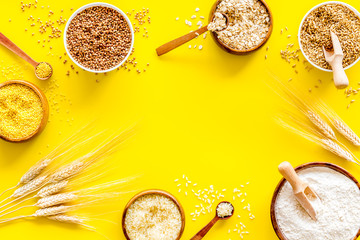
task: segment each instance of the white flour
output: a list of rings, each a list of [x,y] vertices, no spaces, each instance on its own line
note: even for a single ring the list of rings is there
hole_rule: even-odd
[[[322,202],[314,204],[317,214],[317,221],[312,220],[311,218],[296,200],[290,184],[286,182],[280,191],[275,204],[275,215],[279,226],[282,232],[288,240],[350,240],[355,237],[360,227],[360,192],[358,187],[352,180],[330,168],[324,167],[315,167],[307,169],[298,172],[301,179],[307,182],[318,195]]]

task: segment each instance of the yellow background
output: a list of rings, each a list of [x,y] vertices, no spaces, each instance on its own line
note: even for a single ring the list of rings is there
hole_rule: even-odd
[[[36,42],[45,38],[29,25],[28,17],[47,19],[48,9],[55,13],[52,19],[69,18],[72,12],[70,8],[76,9],[90,2],[86,0],[39,1],[37,9],[21,11],[19,1],[3,1],[0,10],[1,31],[37,60],[50,62],[55,70],[51,82],[41,82],[35,78],[31,66],[4,48],[0,46],[0,82],[18,77],[35,83],[47,92],[51,107],[50,121],[42,134],[27,142],[18,144],[0,141],[0,188],[4,189],[14,185],[25,171],[43,156],[77,130],[92,120],[97,119],[96,130],[124,128],[139,120],[140,129],[135,138],[127,144],[125,148],[108,160],[110,166],[117,168],[105,180],[141,174],[125,191],[136,190],[132,193],[127,193],[109,209],[119,211],[101,217],[120,223],[94,222],[99,231],[112,239],[124,239],[120,222],[123,207],[136,191],[152,188],[164,189],[174,194],[184,206],[187,220],[183,239],[189,239],[211,219],[213,213],[192,221],[190,215],[198,201],[192,196],[179,193],[174,180],[184,174],[203,188],[213,184],[216,189],[232,189],[248,182],[246,202],[251,204],[252,213],[257,217],[251,221],[238,202],[236,210],[250,233],[245,239],[277,239],[272,228],[269,213],[271,196],[280,178],[276,165],[285,160],[290,161],[294,166],[311,161],[328,161],[344,167],[360,179],[359,167],[344,161],[278,126],[273,119],[285,107],[284,103],[267,85],[275,74],[284,81],[293,77],[291,84],[305,90],[312,88],[312,94],[323,98],[355,130],[360,132],[358,106],[357,101],[347,110],[347,106],[352,98],[346,98],[343,92],[335,89],[331,80],[331,74],[314,69],[308,72],[301,61],[297,65],[298,74],[294,74],[294,69],[280,57],[280,50],[286,48],[287,43],[297,43],[296,37],[299,24],[304,14],[321,1],[305,0],[298,2],[282,0],[268,0],[274,19],[274,29],[270,40],[258,51],[246,56],[237,56],[226,53],[217,46],[209,36],[205,39],[201,37],[161,57],[156,57],[155,48],[164,43],[193,29],[185,25],[185,19],[189,20],[193,14],[207,16],[213,2],[204,0],[186,0],[180,1],[146,0],[130,1],[112,0],[106,1],[126,11],[140,10],[144,7],[150,9],[151,24],[146,24],[150,38],[141,37],[144,31],[135,35],[135,56],[140,69],[148,69],[145,73],[137,74],[133,68],[131,72],[122,70],[96,75],[77,69],[78,75],[70,68],[71,61],[64,65],[58,57],[65,52],[62,38],[53,40],[43,48]],[[39,220],[20,221],[0,227],[0,239],[103,239],[99,235],[63,224]],[[205,239],[240,239],[235,233],[226,233],[240,220],[235,217],[225,222],[221,222],[207,235]],[[347,71],[352,86],[357,89],[359,79],[360,63]],[[360,1],[346,1],[359,10]],[[189,45],[203,45],[203,50],[189,49]],[[200,8],[199,13],[194,12],[196,7]],[[87,146],[88,151],[96,146]],[[65,75],[70,70],[70,76]]]

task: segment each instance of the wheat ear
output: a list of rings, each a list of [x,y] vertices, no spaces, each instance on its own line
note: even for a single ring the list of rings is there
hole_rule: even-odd
[[[69,138],[61,144],[51,152],[42,160],[37,163],[26,172],[21,178],[17,185],[13,187],[7,189],[3,191],[0,195],[1,196],[12,189],[16,188],[20,185],[25,184],[29,182],[34,179],[42,173],[51,162],[67,153],[67,152],[71,152],[75,149],[77,149],[80,145],[84,144],[89,141],[93,138],[101,134],[101,132],[89,138],[85,138],[85,133],[89,132],[91,124],[89,124],[79,130]],[[0,204],[6,200],[10,198],[6,198],[0,202]],[[83,135],[81,137],[80,133]],[[79,142],[81,143],[76,143]]]
[[[51,184],[40,189],[35,196],[28,198],[25,199],[1,211],[0,210],[0,214],[7,211],[8,210],[15,207],[24,202],[37,197],[44,198],[60,192],[62,190],[68,185],[68,181],[64,181],[66,180],[60,182]],[[22,208],[19,208],[15,210],[4,214],[0,215],[0,217],[2,217],[20,209]],[[34,206],[32,205],[31,205],[27,207]]]
[[[25,196],[35,191],[44,185],[47,181],[47,176],[41,176],[29,182],[16,190],[15,191],[11,196],[11,198],[20,198]]]
[[[48,219],[49,219],[60,222],[68,223],[72,223],[81,225],[85,223],[84,219],[76,216],[72,216],[64,214],[57,214],[59,215],[49,216]]]
[[[61,191],[67,186],[69,182],[66,180],[61,181],[56,183],[53,183],[40,189],[36,195],[38,197],[42,197],[42,198],[59,193]]]
[[[337,131],[355,146],[360,146],[360,139],[354,131],[347,125],[341,120],[337,119],[333,119],[333,124]]]
[[[336,138],[335,134],[333,130],[329,124],[327,124],[327,122],[322,119],[320,115],[314,112],[309,110],[308,112],[307,110],[307,116],[312,123],[319,129],[321,133],[325,135],[326,137],[330,139],[335,140]]]
[[[359,165],[359,163],[355,161],[354,157],[353,156],[350,152],[343,148],[339,145],[330,139],[321,139],[321,143],[324,148],[338,156],[344,159],[357,164]]]
[[[294,122],[299,125],[299,127],[295,127],[291,125],[287,122],[280,118],[278,119],[277,119],[279,124],[284,127],[301,136],[308,140],[320,145],[321,146],[325,149],[342,158],[349,161],[359,164],[358,161],[350,151],[342,147],[338,144],[333,141],[333,140],[322,137],[318,137],[322,135],[320,135],[314,130],[310,130],[311,128],[310,127],[306,125],[302,126],[298,124],[301,124]]]
[[[73,193],[60,193],[58,194],[49,196],[42,198],[41,197],[35,205],[36,206],[40,208],[45,208],[62,204],[74,201],[78,199],[79,197],[79,196]]]
[[[47,176],[41,176],[37,178],[24,185],[16,190],[12,195],[5,199],[4,200],[11,198],[13,198],[13,200],[1,206],[0,205],[0,209],[12,203],[21,199],[34,192],[43,186],[47,183]]]
[[[51,175],[49,181],[50,183],[54,183],[68,179],[79,173],[85,166],[85,164],[83,160],[84,157],[80,159],[78,159],[63,167],[58,170]]]

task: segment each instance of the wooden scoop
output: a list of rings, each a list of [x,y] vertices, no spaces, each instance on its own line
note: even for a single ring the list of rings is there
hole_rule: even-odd
[[[21,49],[14,43],[4,35],[0,32],[0,44],[1,44],[6,47],[14,53],[19,56],[32,65],[35,69],[35,74],[37,78],[41,80],[45,80],[49,79],[52,75],[53,71],[51,66],[49,63],[45,63],[49,65],[51,69],[51,73],[47,77],[43,78],[39,77],[36,73],[36,69],[37,67],[40,63],[35,61],[34,59],[33,59]]]
[[[189,240],[199,240],[203,238],[215,224],[218,220],[224,220],[229,219],[232,215],[233,217],[234,211],[234,206],[231,215],[227,216],[222,218],[218,216],[217,211],[215,217],[203,228],[194,236]],[[220,204],[223,203],[228,203],[232,205],[230,202],[225,201],[218,203],[216,210],[217,210]]]
[[[294,194],[297,200],[306,211],[311,217],[314,220],[316,220],[316,212],[312,205],[311,201],[318,199],[317,195],[316,194],[309,186],[309,185],[301,180],[293,168],[290,163],[285,161],[281,163],[278,167],[279,171],[283,176],[291,185],[293,189]]]
[[[208,25],[205,26],[195,31],[193,31],[185,35],[171,41],[161,46],[156,49],[157,55],[160,56],[182,45],[191,40],[204,33],[208,31]],[[226,14],[222,14],[225,18],[226,22],[226,26],[224,29],[228,26],[229,22],[228,17]],[[213,19],[214,18],[214,14],[212,18]]]
[[[346,88],[349,84],[348,78],[343,68],[342,62],[343,60],[344,55],[338,38],[334,32],[330,31],[333,47],[333,51],[327,51],[323,46],[323,50],[325,57],[326,61],[331,65],[333,72],[333,77],[336,88],[341,89]]]

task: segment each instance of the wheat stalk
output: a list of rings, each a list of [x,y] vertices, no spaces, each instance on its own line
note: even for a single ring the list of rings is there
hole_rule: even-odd
[[[84,223],[84,219],[81,218],[76,216],[72,216],[64,214],[57,214],[59,215],[50,216],[47,218],[56,221],[68,223],[72,223],[82,225]]]
[[[358,164],[355,160],[353,156],[350,152],[343,148],[339,145],[330,139],[321,139],[321,143],[324,148],[333,153],[344,159]]]
[[[49,196],[39,199],[37,203],[34,205],[40,208],[45,208],[53,206],[70,202],[77,200],[79,198],[78,195],[77,195],[73,193],[62,193],[58,194]]]
[[[314,112],[309,110],[308,112],[307,110],[307,115],[309,119],[320,131],[323,134],[328,138],[333,140],[337,139],[333,130],[320,116]]]
[[[77,159],[64,167],[53,173],[50,177],[50,178],[49,182],[54,183],[59,182],[63,180],[65,180],[77,174],[83,169],[85,165],[84,161],[81,160],[83,159]]]
[[[337,119],[333,119],[333,124],[337,131],[354,145],[356,146],[360,146],[360,139],[352,129],[342,121]]]
[[[29,182],[35,178],[50,164],[52,160],[47,158],[45,158],[45,159],[41,161],[29,169],[21,178],[19,182],[19,184],[25,184]]]
[[[74,208],[72,207],[74,206],[59,205],[61,206],[56,206],[40,209],[38,210],[33,214],[29,216],[38,217],[44,217],[56,215],[68,212],[69,211]]]
[[[17,199],[21,197],[24,197],[29,194],[35,191],[45,184],[47,180],[47,176],[41,176],[32,180],[26,184],[19,188],[15,190],[13,194],[9,197],[14,198],[16,198]]]
[[[293,119],[290,120],[298,126],[294,126],[285,121],[281,118],[278,119],[278,121],[283,127],[289,129],[293,132],[323,147],[323,148],[344,159],[355,163],[358,164],[358,159],[347,149],[341,146],[337,143],[332,140],[327,138],[316,131],[316,130],[305,124],[300,122],[297,122]]]
[[[43,198],[48,196],[53,195],[60,192],[61,191],[68,185],[68,181],[66,180],[61,181],[56,183],[53,183],[40,189],[36,195],[37,197],[41,197]]]

